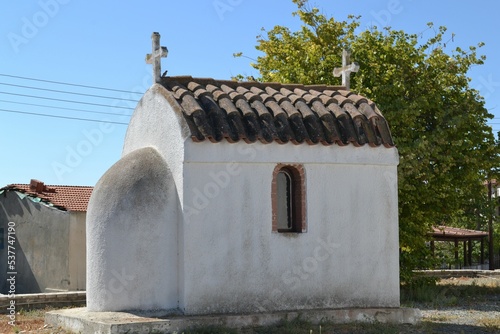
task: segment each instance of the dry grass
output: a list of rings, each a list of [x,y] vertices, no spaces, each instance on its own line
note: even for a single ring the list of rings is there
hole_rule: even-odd
[[[480,319],[475,327],[457,327],[451,324],[457,319],[455,315],[437,314],[423,319],[421,324],[415,326],[405,325],[353,323],[349,324],[324,324],[320,327],[301,320],[285,322],[273,326],[258,328],[249,328],[243,331],[244,334],[296,334],[365,333],[449,333],[459,331],[468,332],[479,328],[485,332],[500,332],[500,317]],[[414,287],[409,292],[408,287],[402,287],[402,306],[436,309],[457,305],[464,306],[485,303],[491,303],[491,296],[500,296],[500,278],[488,277],[482,278],[456,278],[444,279],[435,284]],[[16,327],[9,326],[7,315],[0,315],[0,333],[13,333],[68,334],[69,332],[58,329],[46,327],[44,323],[44,314],[53,308],[44,308],[46,309],[26,311],[20,310],[16,316]],[[187,331],[183,334],[232,334],[237,332],[231,329],[216,327]]]
[[[426,316],[426,320],[433,322],[450,322],[458,318],[458,316],[454,315],[447,315],[441,314],[438,314],[427,317]]]
[[[339,334],[364,333],[362,334],[401,333],[401,329],[406,325],[398,325],[375,323],[364,323],[334,324],[313,325],[309,322],[299,319],[295,319],[290,321],[283,321],[275,325],[263,327],[249,328],[244,329],[239,332],[235,330],[222,327],[208,327],[187,331],[180,334],[261,334],[333,334],[331,333]],[[410,327],[409,325],[405,327]]]
[[[401,299],[402,305],[409,307],[428,308],[438,308],[472,304],[485,301],[491,296],[500,295],[500,279],[496,277],[486,277],[474,278],[461,277],[453,278],[443,279],[435,283],[429,280],[423,280],[420,282],[416,282],[410,286],[403,286],[401,290]]]
[[[485,328],[492,331],[492,332],[496,332],[500,331],[500,318],[498,317],[496,318],[489,318],[480,320],[480,325]]]
[[[25,310],[21,309],[16,315],[15,322],[15,327],[9,324],[10,319],[4,314],[0,315],[2,319],[0,322],[0,334],[15,333],[37,333],[46,334],[50,333],[57,334],[66,334],[70,332],[51,328],[45,325],[44,320],[44,316],[47,311],[54,310],[48,307],[47,308],[35,310]]]

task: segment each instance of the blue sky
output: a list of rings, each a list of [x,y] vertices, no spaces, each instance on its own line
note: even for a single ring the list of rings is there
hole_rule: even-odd
[[[144,62],[145,55],[151,51],[151,33],[158,30],[163,38],[161,44],[169,48],[169,56],[162,61],[162,68],[170,75],[186,75],[227,79],[236,74],[259,76],[246,58],[233,58],[233,53],[240,51],[255,59],[259,54],[254,47],[262,28],[270,29],[276,25],[285,25],[296,31],[301,22],[290,14],[297,8],[290,0],[232,0],[142,1],[48,0],[26,1],[4,3],[0,17],[0,118],[1,144],[0,187],[12,183],[27,183],[33,178],[49,184],[78,185],[94,185],[106,170],[119,159],[128,122],[136,102],[151,84],[151,67]],[[470,71],[471,86],[479,90],[486,99],[486,106],[495,117],[491,123],[494,131],[500,131],[500,40],[497,35],[500,2],[493,0],[463,1],[439,0],[398,0],[354,1],[316,0],[310,2],[338,20],[345,20],[349,14],[361,15],[362,27],[387,26],[413,33],[433,34],[427,28],[427,22],[446,26],[455,36],[449,47],[467,47],[484,41],[487,45],[479,51],[487,56],[486,64]],[[102,122],[91,122],[38,116],[26,113],[93,119]],[[56,84],[49,81],[120,90],[114,91]],[[62,93],[55,91],[104,96],[100,97]],[[102,123],[108,121],[122,124]],[[88,104],[66,102],[77,101]]]

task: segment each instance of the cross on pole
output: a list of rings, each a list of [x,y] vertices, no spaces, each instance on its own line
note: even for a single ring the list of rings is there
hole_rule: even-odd
[[[146,55],[146,64],[153,64],[153,78],[155,83],[159,83],[161,80],[161,58],[166,58],[168,54],[168,51],[166,47],[160,46],[160,34],[157,32],[153,32],[152,37],[151,35],[152,41],[152,53]]]
[[[337,77],[342,76],[342,86],[344,86],[348,91],[350,88],[350,76],[351,72],[358,72],[359,68],[359,65],[355,62],[349,64],[350,60],[350,51],[344,50],[343,49],[342,56],[342,67],[340,68],[335,68],[333,72],[334,76]]]

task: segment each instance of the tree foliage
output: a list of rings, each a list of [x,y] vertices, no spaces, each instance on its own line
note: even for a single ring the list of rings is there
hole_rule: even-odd
[[[351,16],[345,21],[338,21],[321,13],[303,0],[292,0],[299,7],[295,13],[303,23],[299,31],[291,31],[286,27],[278,26],[258,37],[256,48],[263,54],[251,65],[260,72],[261,81],[310,84],[340,84],[340,79],[333,76],[333,69],[340,66],[342,49],[351,49],[351,59],[359,63],[360,69],[351,79],[351,89],[372,99],[387,118],[400,155],[400,164],[398,169],[399,187],[399,208],[402,279],[409,279],[412,269],[428,265],[429,257],[425,245],[431,225],[439,224],[484,229],[489,213],[485,181],[498,163],[498,147],[491,129],[486,122],[493,117],[485,108],[483,98],[470,85],[471,79],[466,75],[472,66],[483,64],[485,56],[478,56],[477,51],[482,43],[464,50],[458,47],[447,52],[454,35],[445,43],[446,28],[428,25],[433,36],[425,40],[422,35],[410,34],[388,28],[379,29],[375,27],[359,32],[360,18]]]

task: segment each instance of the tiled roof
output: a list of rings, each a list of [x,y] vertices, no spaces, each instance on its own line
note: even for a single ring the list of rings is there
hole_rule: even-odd
[[[488,236],[487,232],[480,231],[461,228],[452,227],[446,226],[435,226],[431,228],[433,230],[431,234],[434,238],[439,239],[468,239],[483,238]]]
[[[37,180],[31,180],[30,184],[12,184],[0,189],[0,190],[13,191],[17,191],[25,194],[33,198],[38,198],[43,202],[44,202],[62,210],[86,212],[88,204],[93,188],[90,186],[72,186],[50,185],[45,185],[44,183]]]
[[[319,85],[309,86],[290,84],[226,81],[193,78],[189,76],[162,78],[161,84],[172,93],[190,128],[192,139],[196,141],[210,140],[212,142],[219,142],[225,139],[230,142],[244,141],[250,143],[258,141],[266,144],[271,142],[301,144],[301,143],[330,145],[335,144],[343,146],[348,144],[392,147],[394,145],[387,122],[374,103],[368,99],[340,87]]]

